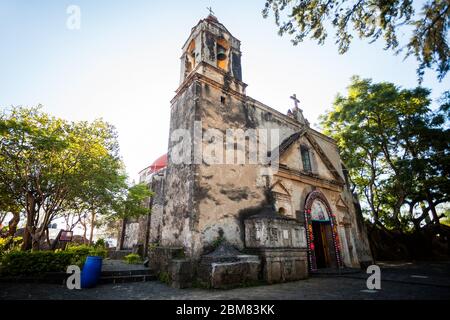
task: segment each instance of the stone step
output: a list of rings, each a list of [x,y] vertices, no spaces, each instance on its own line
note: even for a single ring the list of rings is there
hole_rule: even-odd
[[[156,275],[152,274],[135,274],[137,275],[116,276],[102,276],[99,281],[99,284],[123,283],[132,282],[140,282],[153,281],[157,280],[157,279]]]
[[[126,276],[145,275],[152,275],[152,273],[150,269],[141,269],[139,270],[124,270],[106,271],[102,271],[101,273],[101,277],[112,277],[116,276],[117,277],[122,276]]]

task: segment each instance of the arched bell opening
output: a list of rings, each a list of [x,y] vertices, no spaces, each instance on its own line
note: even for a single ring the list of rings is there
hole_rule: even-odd
[[[228,71],[229,59],[229,50],[230,46],[227,40],[223,38],[219,38],[216,42],[216,51],[217,67],[225,71]]]

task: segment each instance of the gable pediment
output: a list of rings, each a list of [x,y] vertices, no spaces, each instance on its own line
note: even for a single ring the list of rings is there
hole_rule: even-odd
[[[290,197],[290,194],[286,187],[280,182],[282,181],[277,181],[276,183],[272,185],[271,190],[274,193],[281,194],[279,195],[284,195]]]
[[[341,196],[339,196],[335,204],[337,208],[338,207],[340,208],[347,209],[348,211],[348,206],[344,200],[343,200]]]
[[[280,146],[279,155],[280,153],[280,164],[295,170],[304,171],[300,149],[302,145],[310,150],[310,158],[312,169],[312,173],[324,179],[338,181],[336,182],[345,183],[334,166],[341,165],[339,164],[333,164],[331,160],[328,158],[323,150],[316,141],[314,137],[308,134],[306,129],[296,133],[284,140]]]

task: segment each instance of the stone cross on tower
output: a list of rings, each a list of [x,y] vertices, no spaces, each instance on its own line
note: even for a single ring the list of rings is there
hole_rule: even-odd
[[[214,12],[211,7],[207,7],[208,12],[209,10],[210,15],[214,15]]]
[[[309,122],[304,118],[302,110],[298,107],[298,105],[300,101],[296,96],[296,94],[293,94],[290,98],[294,100],[294,107],[293,109],[288,111],[288,115],[289,115],[295,119],[302,124],[309,126]]]

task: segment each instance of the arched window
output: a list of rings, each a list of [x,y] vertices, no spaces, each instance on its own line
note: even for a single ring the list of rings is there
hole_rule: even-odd
[[[308,147],[302,145],[300,149],[301,149],[301,155],[303,166],[303,170],[307,172],[311,172],[312,171],[310,155],[310,152]]]
[[[278,213],[282,215],[285,215],[286,213],[286,209],[282,207],[281,206],[278,210]]]

